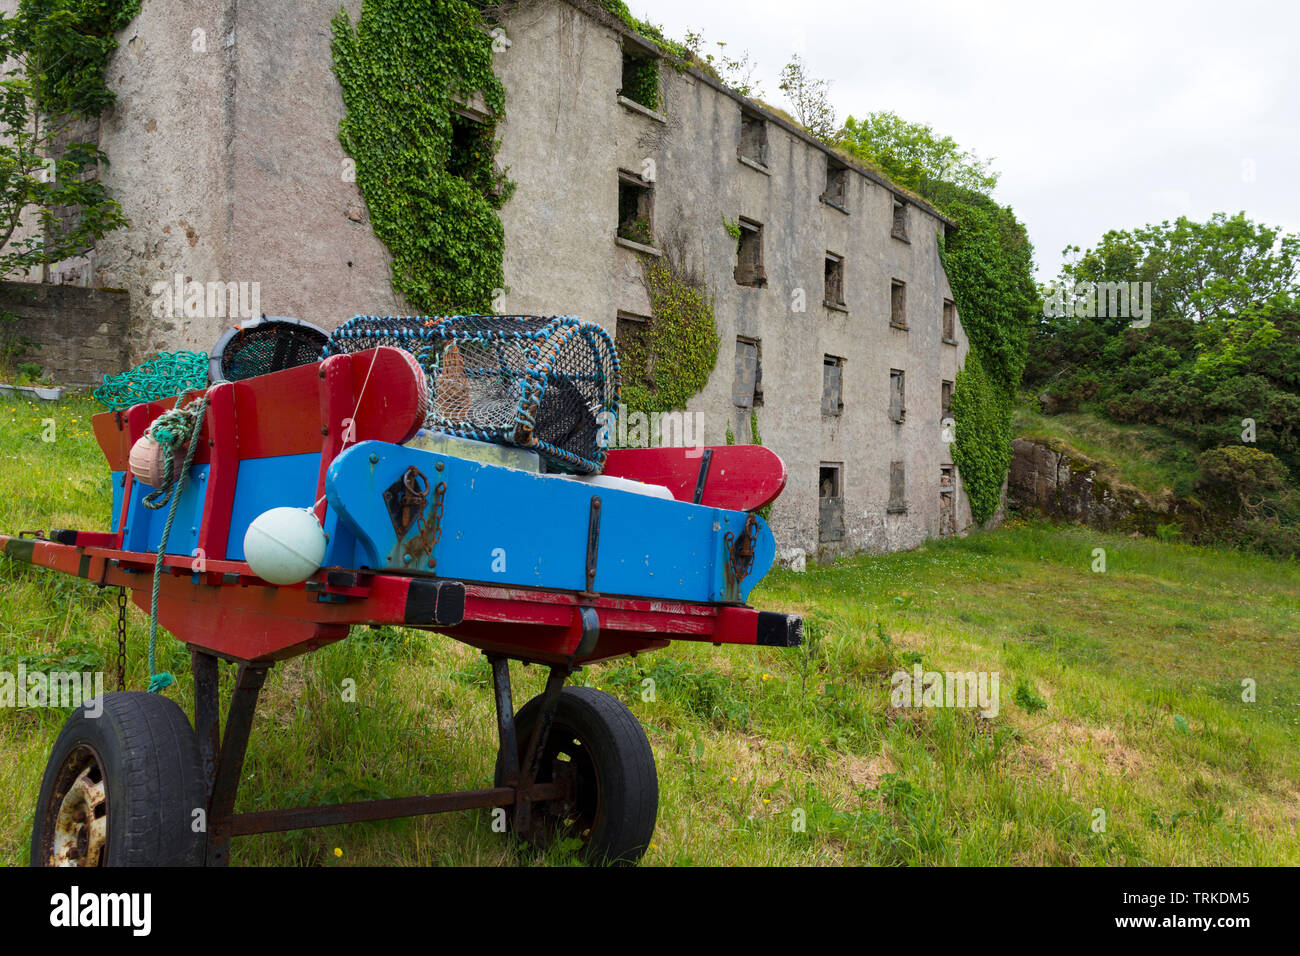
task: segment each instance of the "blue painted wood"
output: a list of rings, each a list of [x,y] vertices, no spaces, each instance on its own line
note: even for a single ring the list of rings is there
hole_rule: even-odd
[[[248,528],[254,519],[266,511],[278,507],[308,508],[314,503],[320,463],[320,454],[309,453],[243,460],[239,461],[226,556],[230,560],[244,560],[243,541]]]
[[[741,582],[728,586],[726,534],[741,535],[749,514],[640,495],[380,442],[364,442],[343,453],[329,468],[326,484],[329,506],[357,539],[353,559],[332,562],[377,569],[389,568],[428,573],[469,581],[573,591],[584,591],[590,501],[595,494],[601,498],[600,536],[594,589],[600,593],[704,602],[743,601],[775,559],[775,543],[768,525],[755,515],[758,531],[752,568]],[[436,485],[446,483],[439,543],[433,548],[434,567],[424,552],[405,560],[419,532],[418,526],[406,532],[400,545],[383,495],[413,465],[428,478],[429,494],[423,520],[431,522]]]
[[[197,547],[197,541],[202,519],[209,466],[204,464],[191,466],[177,509],[166,550],[167,554],[191,555]],[[154,511],[144,506],[142,499],[156,490],[140,481],[134,481],[123,547],[125,551],[156,552],[160,542],[170,508],[170,503]]]
[[[121,530],[121,509],[123,501],[126,471],[111,472],[112,486],[112,499],[110,523],[110,529],[115,532]]]

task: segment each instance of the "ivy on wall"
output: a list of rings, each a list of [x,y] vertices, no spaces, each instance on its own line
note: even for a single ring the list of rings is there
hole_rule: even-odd
[[[114,33],[125,27],[140,11],[141,0],[20,0],[14,21],[21,33],[21,45],[35,55],[36,74],[34,81],[39,109],[46,114],[56,113],[91,118],[98,116],[116,97],[104,82],[104,71],[110,56],[118,48]]]
[[[952,459],[960,472],[975,521],[982,524],[994,515],[1000,503],[1002,483],[1010,465],[1012,432],[1009,404],[985,369],[978,351],[972,348],[957,376],[952,399],[952,413],[957,425]]]
[[[340,83],[346,112],[340,123],[340,142],[356,164],[356,181],[368,207],[372,228],[391,252],[393,289],[417,309],[425,313],[491,312],[494,296],[504,289],[504,231],[498,212],[509,198],[514,186],[495,166],[495,124],[504,117],[505,89],[492,71],[493,43],[478,7],[465,0],[365,0],[355,28],[343,9],[332,19],[334,72]],[[488,116],[482,124],[466,119],[457,109],[477,95]]]
[[[940,184],[934,197],[957,225],[948,238],[937,236],[939,254],[971,349],[955,383],[952,410],[957,425],[953,461],[959,468],[975,521],[982,524],[994,515],[1000,502],[1002,484],[1010,464],[1011,423],[1015,393],[1024,370],[1029,324],[1042,307],[1032,277],[1032,250],[1023,226],[1011,211],[978,192],[949,184]]]
[[[957,224],[947,238],[939,238],[939,251],[970,346],[979,351],[987,372],[1009,398],[1015,394],[1025,368],[1029,332],[1034,315],[1041,315],[1041,298],[1033,277],[1032,247],[1024,227],[1009,207],[1002,207],[986,196],[945,183],[931,191],[936,202]]]
[[[647,261],[642,270],[653,317],[643,334],[620,344],[620,355],[624,376],[623,398],[629,409],[650,413],[684,409],[689,399],[704,388],[716,364],[720,341],[715,322],[713,299],[701,282],[688,275],[672,256],[666,254],[661,258]]]
[[[630,58],[624,68],[621,94],[651,110],[658,110],[660,105],[659,60],[652,56]]]

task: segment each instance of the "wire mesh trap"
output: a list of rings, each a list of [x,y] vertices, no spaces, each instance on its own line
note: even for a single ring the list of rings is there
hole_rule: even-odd
[[[245,322],[226,331],[210,352],[209,378],[213,381],[237,381],[318,361],[329,336],[325,331],[310,323],[290,317],[264,317]]]
[[[415,354],[425,372],[431,397],[426,427],[451,435],[533,449],[557,469],[581,473],[599,473],[605,464],[607,440],[602,413],[612,418],[619,399],[619,364],[613,341],[600,326],[571,317],[505,316],[474,315],[430,318],[356,316],[335,330],[325,348],[324,355],[356,352],[386,344]]]

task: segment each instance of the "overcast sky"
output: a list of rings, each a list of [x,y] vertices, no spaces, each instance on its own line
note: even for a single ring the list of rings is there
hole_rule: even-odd
[[[995,198],[1013,207],[1030,232],[1041,280],[1055,277],[1065,245],[1090,247],[1108,230],[1243,209],[1251,219],[1300,233],[1300,2],[1175,2],[1131,0],[1076,3],[933,0],[870,4],[823,0],[629,0],[630,9],[680,40],[688,28],[702,32],[709,44],[725,39],[729,56],[750,51],[765,101],[786,108],[776,77],[792,52],[802,53],[813,75],[829,78],[838,119],[884,109],[927,124],[993,162],[1002,177]]]

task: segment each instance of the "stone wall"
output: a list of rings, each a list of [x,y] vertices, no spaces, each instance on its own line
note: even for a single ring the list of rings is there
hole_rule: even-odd
[[[4,282],[0,284],[0,310],[18,315],[17,321],[0,325],[0,334],[31,342],[18,361],[38,363],[57,384],[98,385],[106,374],[118,374],[129,367],[128,332],[130,321],[130,296],[126,291],[62,285]]]

